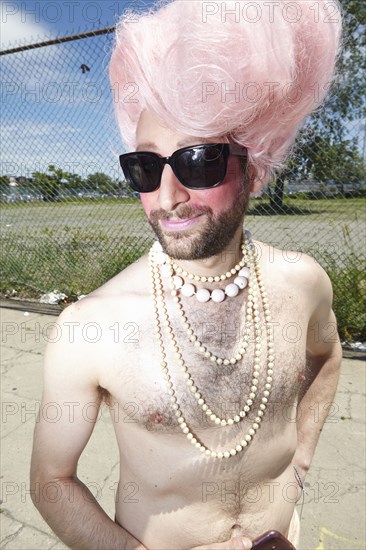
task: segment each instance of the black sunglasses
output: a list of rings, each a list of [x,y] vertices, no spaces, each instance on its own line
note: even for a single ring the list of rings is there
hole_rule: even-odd
[[[118,158],[126,179],[131,188],[140,193],[147,193],[152,192],[159,188],[163,171],[165,164],[169,164],[180,183],[187,188],[194,190],[208,189],[220,185],[225,179],[229,155],[247,157],[247,148],[235,144],[219,143],[211,143],[207,144],[196,145],[183,148],[176,151],[169,157],[162,157],[155,153],[142,151],[123,154]]]

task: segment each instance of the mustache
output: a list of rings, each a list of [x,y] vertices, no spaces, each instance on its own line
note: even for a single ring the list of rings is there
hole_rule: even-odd
[[[155,222],[161,220],[184,219],[192,218],[199,215],[206,214],[212,215],[212,209],[208,206],[202,206],[186,205],[172,212],[166,211],[162,209],[154,210],[150,212],[150,221]]]

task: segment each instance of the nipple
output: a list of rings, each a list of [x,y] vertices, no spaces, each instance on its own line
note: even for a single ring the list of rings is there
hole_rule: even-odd
[[[157,424],[161,423],[163,421],[164,417],[164,415],[158,412],[157,412],[149,415],[149,420],[154,423]]]

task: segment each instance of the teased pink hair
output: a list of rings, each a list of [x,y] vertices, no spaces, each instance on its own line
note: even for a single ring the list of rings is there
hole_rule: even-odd
[[[282,168],[300,127],[306,116],[322,103],[335,76],[335,63],[341,47],[341,8],[338,0],[297,1],[279,0],[273,3],[226,1],[178,0],[167,2],[163,0],[149,11],[141,14],[130,10],[124,14],[117,25],[116,40],[110,64],[110,78],[116,100],[116,112],[123,142],[128,150],[135,149],[136,129],[142,109],[148,109],[164,124],[186,135],[198,137],[225,137],[248,148],[249,160],[259,179],[256,190],[270,181],[271,175]]]

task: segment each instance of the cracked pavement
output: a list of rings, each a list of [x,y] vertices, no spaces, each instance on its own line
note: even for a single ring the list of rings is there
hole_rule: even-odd
[[[63,549],[67,548],[48,527],[32,503],[29,492],[29,470],[33,432],[42,391],[42,363],[46,340],[43,336],[43,329],[56,320],[53,316],[1,308],[2,339],[1,368],[2,377],[1,462],[1,533],[0,548],[18,550]],[[297,506],[301,517],[301,540],[299,550],[365,550],[365,401],[365,360],[359,355],[343,358],[339,385],[333,407],[323,429],[311,468],[305,482],[305,493]],[[114,498],[118,476],[118,450],[112,425],[106,410],[102,411],[93,434],[79,461],[78,475],[89,488],[109,516],[114,518]]]

